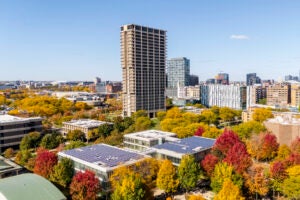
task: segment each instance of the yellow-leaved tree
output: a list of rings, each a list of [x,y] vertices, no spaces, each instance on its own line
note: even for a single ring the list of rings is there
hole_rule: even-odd
[[[222,188],[219,192],[214,198],[214,200],[243,200],[246,198],[242,197],[239,187],[235,185],[234,184],[230,179],[226,179],[223,184],[222,187]]]
[[[163,190],[167,193],[172,193],[176,191],[179,184],[179,180],[177,178],[176,174],[176,170],[171,161],[167,160],[165,160],[163,161],[157,176],[157,187]]]

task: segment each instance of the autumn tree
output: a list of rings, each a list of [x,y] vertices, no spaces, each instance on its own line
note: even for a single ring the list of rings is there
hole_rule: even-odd
[[[195,161],[194,157],[190,155],[187,155],[182,158],[178,168],[178,177],[180,185],[187,191],[189,191],[196,186],[199,176],[199,174],[200,170],[198,165]]]
[[[189,200],[205,200],[205,198],[201,195],[190,195],[188,199]]]
[[[49,179],[52,173],[53,173],[54,167],[57,163],[58,160],[56,154],[47,150],[41,149],[42,150],[38,150],[33,171],[37,174]]]
[[[195,131],[194,135],[197,136],[202,136],[202,135],[205,131],[203,127],[201,126],[200,125],[196,131]]]
[[[65,188],[68,186],[72,179],[73,175],[73,164],[71,160],[67,158],[62,158],[58,163],[58,164],[54,166],[53,172],[50,176],[50,180],[60,185]]]
[[[296,139],[292,141],[290,148],[291,152],[300,154],[300,137],[297,137]]]
[[[266,131],[266,129],[264,125],[261,122],[253,121],[254,120],[246,122],[240,124],[233,127],[233,131],[238,134],[239,138],[243,139],[247,139],[251,137],[251,135],[256,134],[260,134],[258,133]]]
[[[236,171],[237,172],[241,174],[246,171],[246,169],[252,165],[252,161],[250,155],[249,155],[245,146],[243,143],[237,142],[239,143],[234,144],[233,146],[228,152],[224,160],[223,161],[228,163],[228,164],[233,166]]]
[[[139,174],[133,173],[129,173],[131,174],[125,174],[121,182],[114,187],[114,191],[112,194],[111,199],[114,200],[127,200],[131,199],[140,200],[144,199],[145,193],[145,189],[144,191],[143,186],[142,179]]]
[[[233,167],[223,162],[219,162],[215,167],[213,174],[211,178],[211,188],[212,188],[214,192],[219,192],[221,189],[225,180],[227,179],[231,180],[235,185],[237,185],[240,189],[243,184],[243,181],[241,176],[235,173]]]
[[[288,177],[283,181],[282,188],[282,193],[290,199],[300,199],[300,165],[296,165],[287,169]]]
[[[241,142],[236,134],[231,130],[225,129],[222,135],[218,137],[213,147],[213,152],[221,158],[225,157],[226,156],[228,151],[232,148],[233,145],[237,143],[241,143]]]
[[[287,178],[286,168],[287,168],[286,164],[282,161],[274,161],[270,166],[270,175],[272,187],[274,191],[280,192],[281,190],[281,186],[285,178]]]
[[[4,157],[7,158],[12,158],[14,154],[14,150],[11,148],[7,148],[4,152]]]
[[[221,107],[219,110],[219,115],[222,121],[223,120],[225,122],[232,121],[236,118],[234,117],[238,117],[238,115],[237,111],[234,110],[230,108],[226,107]]]
[[[256,199],[258,198],[258,194],[259,195],[263,196],[267,194],[269,190],[268,186],[269,182],[264,173],[264,169],[262,166],[258,165],[253,165],[253,166],[249,168],[247,174],[245,174],[246,181],[245,182],[245,186],[248,188],[249,192],[256,195]]]
[[[253,113],[252,115],[252,119],[255,121],[262,122],[268,119],[269,118],[273,118],[273,115],[271,109],[263,108],[256,108]]]
[[[152,124],[152,122],[149,117],[138,117],[135,122],[135,131],[141,131],[146,130],[151,128]]]
[[[241,195],[241,192],[238,186],[234,185],[234,184],[230,179],[226,179],[223,184],[222,187],[222,188],[219,192],[214,198],[214,200],[242,200],[246,199]]]
[[[160,161],[157,160],[153,158],[147,158],[142,161],[138,162],[134,165],[134,169],[136,173],[140,174],[141,178],[142,178],[144,183],[146,184],[148,188],[153,188],[155,184],[155,183],[160,166]]]
[[[160,169],[157,176],[157,187],[163,190],[167,193],[172,193],[176,191],[178,186],[179,182],[176,176],[176,170],[171,161],[167,160],[164,160],[161,165]]]
[[[278,149],[277,155],[275,159],[276,160],[282,161],[287,159],[291,153],[291,151],[289,147],[285,144],[281,145],[280,145]]]
[[[201,167],[205,170],[206,174],[210,177],[212,174],[214,170],[215,166],[219,161],[218,157],[217,157],[212,154],[207,154],[201,162]]]
[[[66,140],[70,140],[74,141],[79,140],[83,141],[85,138],[85,134],[80,130],[74,129],[76,130],[72,130],[68,132],[66,138],[68,139]]]
[[[259,135],[253,135],[250,141],[247,142],[247,147],[248,151],[255,159],[260,160],[270,160],[274,158],[275,158],[276,155],[278,150],[279,145],[278,143],[275,135],[268,133],[262,133]]]
[[[100,191],[101,190],[99,180],[95,175],[93,172],[87,170],[84,172],[79,172],[75,174],[70,185],[70,193],[72,197],[73,200],[95,200],[97,199],[97,195]]]
[[[203,122],[209,124],[207,125],[213,124],[217,124],[218,122],[218,115],[211,110],[204,110],[203,112],[202,110],[201,116],[204,117]]]

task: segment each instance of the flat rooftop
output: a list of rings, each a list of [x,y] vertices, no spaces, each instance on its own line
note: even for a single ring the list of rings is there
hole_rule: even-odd
[[[167,132],[155,130],[146,130],[148,131],[144,131],[128,134],[124,135],[124,137],[136,139],[149,141],[151,140],[155,140],[161,138],[172,137],[176,137],[176,134],[171,132]]]
[[[63,124],[71,125],[84,128],[92,128],[96,127],[95,128],[100,126],[104,124],[113,124],[111,123],[102,121],[87,119],[81,119],[77,120],[72,120],[68,122],[64,122]]]
[[[4,115],[0,115],[0,124],[5,123],[10,123],[25,122],[32,120],[42,119],[40,117],[24,118],[14,116],[5,114]]]
[[[104,144],[95,144],[95,145],[78,148],[65,151],[59,153],[59,155],[63,156],[64,155],[79,159],[86,162],[91,163],[98,165],[102,167],[114,167],[118,165],[123,164],[127,162],[138,160],[144,158],[145,156],[140,154],[134,153],[130,151],[121,149],[116,147]]]
[[[193,136],[191,137],[185,138],[177,141],[167,142],[163,144],[153,146],[154,149],[159,149],[171,151],[182,154],[196,153],[201,151],[207,149],[211,148],[214,144],[215,143],[215,139],[207,138],[197,136]]]
[[[300,123],[300,119],[299,118],[295,118],[291,115],[286,115],[284,116],[277,116],[274,118],[273,118],[266,120],[266,122],[279,124],[286,125],[298,125],[299,127]]]

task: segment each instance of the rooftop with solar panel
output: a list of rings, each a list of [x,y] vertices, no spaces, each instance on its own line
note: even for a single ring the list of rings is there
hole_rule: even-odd
[[[141,154],[136,153],[126,150],[122,149],[112,146],[104,144],[95,144],[95,145],[83,147],[78,148],[65,151],[59,153],[59,156],[65,157],[69,157],[70,159],[74,159],[84,161],[82,162],[88,163],[95,167],[100,166],[98,167],[107,168],[112,168],[118,166],[118,165],[127,164],[133,163],[141,159],[145,158],[145,156]]]
[[[153,148],[159,149],[163,149],[176,152],[176,153],[180,153],[185,154],[198,152],[198,151],[210,148],[214,145],[215,141],[215,139],[201,137],[197,136],[192,136],[194,137],[190,137],[182,139],[177,141],[169,142],[159,145],[154,146]]]
[[[167,142],[162,144],[156,145],[151,148],[155,153],[152,156],[159,159],[168,159],[172,161],[174,165],[178,165],[180,162],[181,158],[185,155],[192,155],[196,158],[195,159],[197,162],[203,159],[206,154],[209,153],[215,142],[215,139],[208,138],[196,136],[186,138],[175,141]]]

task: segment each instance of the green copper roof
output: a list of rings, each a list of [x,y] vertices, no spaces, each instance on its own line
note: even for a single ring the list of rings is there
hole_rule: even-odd
[[[40,199],[49,200],[66,200],[66,198],[51,182],[40,176],[35,174],[27,173],[29,174],[24,174],[10,177],[8,178],[0,179],[0,199],[15,200],[42,200]]]

